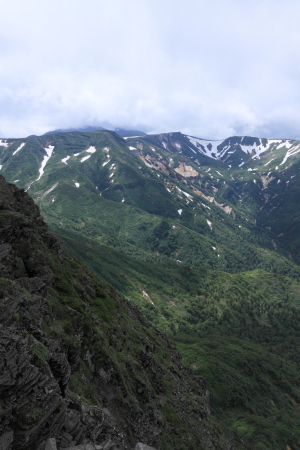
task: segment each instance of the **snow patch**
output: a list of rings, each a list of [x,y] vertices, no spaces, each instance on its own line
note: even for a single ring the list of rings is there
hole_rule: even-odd
[[[77,182],[75,182],[75,185],[78,189],[80,186],[81,185]]]
[[[13,152],[12,156],[13,156],[21,150],[26,144],[27,143],[21,143],[19,147]]]
[[[210,157],[214,159],[219,159],[227,153],[228,156],[224,159],[226,160],[229,155],[235,153],[236,149],[241,149],[244,153],[252,155],[252,159],[260,159],[260,155],[270,149],[273,151],[274,150],[284,147],[288,150],[287,157],[291,156],[291,154],[295,154],[295,147],[299,146],[299,143],[295,144],[295,141],[290,141],[282,139],[280,140],[273,139],[266,140],[258,139],[258,141],[251,145],[244,145],[239,143],[235,144],[227,145],[220,149],[217,148],[225,141],[221,140],[215,141],[198,138],[191,136],[186,136],[189,140],[198,150],[198,152]],[[227,152],[231,145],[235,150]],[[287,158],[283,161],[285,162]]]
[[[39,181],[42,176],[44,172],[44,169],[48,161],[52,155],[54,148],[54,146],[49,145],[48,148],[44,148],[47,154],[44,158],[42,162],[41,166],[39,170],[39,176],[37,180],[34,181]]]
[[[180,216],[182,213],[182,209],[179,209],[178,212]]]
[[[85,151],[92,154],[96,152],[96,148],[94,146],[90,146],[89,149],[88,149]]]
[[[190,136],[186,136],[189,140],[198,150],[198,152],[210,157],[214,159],[218,159],[216,155],[218,155],[218,151],[219,152],[217,148],[223,141],[210,141],[197,138]]]
[[[272,159],[265,164],[263,165],[265,166],[269,165],[275,158]]]
[[[81,153],[75,153],[74,156],[77,156]]]
[[[288,150],[283,160],[280,164],[281,165],[282,165],[286,162],[289,157],[294,155],[300,152],[300,145],[298,142],[298,145],[294,146],[291,149],[290,147],[294,144],[292,144],[288,147],[285,145],[288,149]]]
[[[71,156],[67,156],[67,157],[62,159],[61,161],[66,164],[67,164],[67,162],[70,157]]]
[[[8,147],[9,145],[10,144],[1,140],[0,141],[0,146]]]
[[[137,150],[137,148],[136,147],[128,146],[129,150]]]
[[[211,230],[212,230],[212,224],[207,218],[206,221]]]
[[[80,161],[81,163],[85,161],[91,157],[91,155],[90,155],[83,157]]]
[[[14,183],[19,182],[19,180],[15,180],[13,181]]]
[[[0,171],[2,169],[3,165],[0,165]]]

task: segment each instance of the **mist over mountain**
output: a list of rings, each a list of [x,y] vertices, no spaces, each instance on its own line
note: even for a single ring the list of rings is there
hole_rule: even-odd
[[[95,131],[109,129],[107,130],[113,129],[109,124],[107,127],[97,126],[89,126],[73,128],[63,129],[59,129],[51,131],[45,133],[45,135],[64,132],[75,132],[73,131],[84,132]],[[121,128],[115,128],[114,131],[118,134],[122,136],[138,136],[147,135],[144,132],[136,130],[129,130]]]

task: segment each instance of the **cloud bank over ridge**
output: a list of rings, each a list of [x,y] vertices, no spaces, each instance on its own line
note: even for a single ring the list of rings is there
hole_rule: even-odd
[[[24,3],[14,0],[4,5],[0,21],[0,137],[19,137],[31,134],[41,134],[51,129],[98,124],[109,122],[117,126],[141,129],[147,132],[179,131],[206,138],[217,138],[244,134],[280,138],[300,138],[300,124],[299,54],[300,34],[298,23],[300,3],[291,0],[284,3],[274,0],[240,2],[236,0],[216,1],[144,0],[140,2],[133,0],[87,1],[29,0]]]

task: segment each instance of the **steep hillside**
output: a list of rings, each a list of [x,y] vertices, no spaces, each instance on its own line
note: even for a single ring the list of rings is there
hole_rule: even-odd
[[[271,144],[266,145],[266,151],[259,154],[260,160],[251,160],[256,168],[231,168],[226,163],[203,154],[187,137],[179,133],[123,139],[114,133],[107,132],[63,133],[2,143],[1,170],[8,180],[27,190],[40,206],[49,224],[65,230],[77,232],[87,237],[109,241],[111,246],[126,253],[129,244],[136,247],[136,255],[141,254],[141,250],[194,266],[204,265],[208,267],[232,272],[260,268],[289,275],[299,279],[299,269],[292,262],[298,262],[298,245],[295,230],[287,243],[286,230],[297,223],[296,205],[298,176],[296,156],[291,156],[280,168],[278,176],[262,172],[271,157],[270,152],[285,152]],[[291,169],[295,175],[286,172],[285,166],[288,162],[294,162]],[[228,156],[242,151],[234,144]],[[281,205],[280,220],[276,215],[278,201]],[[278,183],[279,177],[287,177],[289,182]]]
[[[179,355],[164,336],[146,321],[134,306],[123,299],[110,287],[102,282],[82,264],[70,257],[64,248],[49,231],[33,201],[25,192],[6,182],[1,175],[0,180],[0,249],[1,269],[0,290],[1,311],[0,318],[1,350],[0,367],[0,447],[5,450],[44,449],[46,438],[56,438],[59,449],[86,442],[92,442],[111,449],[133,449],[137,442],[144,442],[158,449],[221,449],[217,432],[209,421],[208,393],[204,380],[181,366]]]
[[[136,303],[148,319],[169,335],[182,354],[184,363],[199,374],[205,374],[212,397],[212,413],[225,437],[233,441],[237,449],[244,450],[260,449],[285,450],[287,445],[294,449],[300,449],[300,437],[298,427],[300,411],[299,407],[300,331],[300,284],[286,277],[272,274],[260,270],[238,274],[231,274],[203,269],[196,270],[184,265],[163,265],[160,261],[138,262],[133,258],[113,251],[104,245],[96,244],[92,241],[76,241],[76,235],[71,236],[60,236],[78,257],[111,283],[131,301]]]
[[[246,137],[232,137],[222,141],[207,141],[177,133],[122,138],[112,131],[65,133],[1,142],[1,171],[9,180],[26,189],[40,207],[50,227],[65,243],[71,252],[139,308],[152,323],[167,334],[180,350],[185,364],[197,374],[205,373],[212,396],[212,414],[225,439],[235,443],[237,449],[281,450],[300,449],[298,428],[299,416],[299,312],[300,250],[297,230],[299,194],[299,141],[271,140]]]

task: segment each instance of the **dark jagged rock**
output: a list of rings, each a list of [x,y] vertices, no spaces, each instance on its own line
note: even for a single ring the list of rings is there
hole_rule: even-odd
[[[136,307],[125,301],[110,287],[104,284],[84,266],[69,256],[63,247],[49,231],[32,200],[25,192],[8,183],[0,175],[0,262],[1,266],[0,293],[0,450],[43,450],[55,444],[59,450],[89,444],[96,448],[119,450],[133,449],[137,444],[162,449],[221,449],[217,432],[209,420],[208,394],[204,379],[195,376],[181,365],[178,353],[165,336],[148,323]]]

